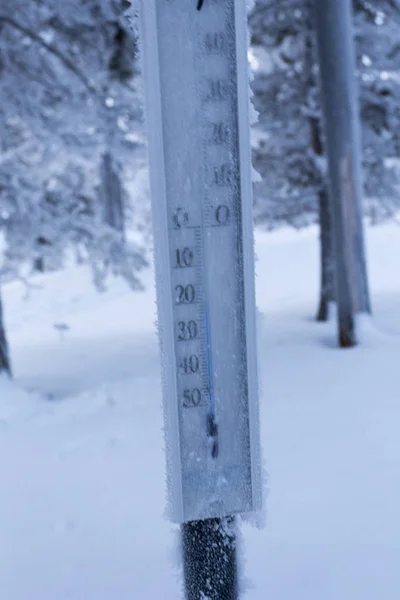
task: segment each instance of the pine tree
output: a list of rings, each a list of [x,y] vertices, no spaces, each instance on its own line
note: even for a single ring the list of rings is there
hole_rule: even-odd
[[[0,10],[1,44],[0,131],[4,146],[0,151],[0,177],[4,184],[0,199],[3,216],[2,225],[7,243],[6,268],[16,272],[31,259],[36,265],[61,266],[65,252],[74,247],[92,264],[97,284],[101,284],[110,271],[124,275],[134,287],[140,285],[138,273],[147,264],[144,245],[127,241],[104,220],[101,170],[105,153],[109,153],[113,161],[113,173],[119,178],[122,191],[120,197],[125,203],[123,215],[133,216],[126,188],[130,187],[135,165],[144,161],[144,142],[140,124],[141,112],[136,85],[135,41],[125,23],[122,0],[67,0],[61,3],[54,0],[26,2],[15,0],[13,14]],[[143,228],[143,223],[128,222],[130,228]]]
[[[335,296],[330,209],[327,200],[327,173],[322,130],[315,39],[314,14],[309,0],[258,0],[250,17],[253,50],[260,63],[255,75],[254,87],[256,107],[260,113],[260,120],[255,135],[254,153],[256,166],[263,176],[263,181],[256,194],[255,207],[256,221],[265,227],[271,228],[284,224],[301,227],[313,222],[320,222],[321,258],[321,291],[318,317],[321,321],[328,317],[328,306]],[[369,2],[355,2],[355,15],[358,67],[362,123],[365,211],[375,222],[391,216],[398,210],[400,197],[397,192],[399,173],[394,157],[398,156],[399,82],[394,73],[396,68],[396,50],[400,33],[398,7],[394,1],[384,0],[377,9]]]
[[[141,213],[132,209],[132,199],[126,190],[131,189],[135,168],[145,162],[145,146],[141,126],[141,109],[137,91],[136,42],[123,16],[125,0],[12,0],[12,10],[3,2],[0,7],[0,233],[6,244],[2,259],[2,270],[16,276],[30,268],[60,268],[72,249],[92,266],[95,282],[100,288],[109,273],[123,275],[134,288],[141,287],[140,272],[147,264],[145,244],[138,241],[142,233],[130,240],[104,219],[104,195],[102,173],[103,158],[107,153],[112,159],[112,174],[118,181],[120,212],[128,220],[126,226],[141,233],[147,225]],[[0,370],[9,368],[4,326],[0,318]]]

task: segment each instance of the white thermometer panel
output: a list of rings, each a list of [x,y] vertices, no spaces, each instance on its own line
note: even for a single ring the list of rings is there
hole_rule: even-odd
[[[249,133],[246,11],[243,0],[142,0],[141,11],[148,128],[159,320],[164,380],[164,398],[169,488],[173,520],[180,522],[252,511],[260,507],[260,473],[255,321],[251,170]]]

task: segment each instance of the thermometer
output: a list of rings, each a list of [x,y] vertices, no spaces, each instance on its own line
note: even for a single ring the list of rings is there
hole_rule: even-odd
[[[249,132],[249,107],[246,12],[243,0],[141,0],[142,44],[146,94],[159,330],[162,356],[164,409],[169,493],[173,520],[180,522],[218,517],[257,510],[261,502],[257,369],[256,365],[254,267],[251,167]]]

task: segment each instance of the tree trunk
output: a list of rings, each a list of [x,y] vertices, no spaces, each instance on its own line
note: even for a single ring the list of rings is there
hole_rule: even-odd
[[[111,155],[108,152],[103,155],[101,166],[101,194],[103,206],[103,217],[105,222],[114,229],[122,233],[124,232],[124,212],[123,205],[122,188],[119,176],[114,168]]]
[[[338,333],[340,347],[351,347],[357,343],[357,337],[355,317],[357,313],[367,313],[371,312],[368,288],[362,216],[361,145],[358,103],[356,93],[354,48],[352,30],[352,13],[351,0],[315,0],[315,10],[321,86],[322,105],[327,144],[327,153],[329,169],[329,188],[332,213],[335,266],[336,292],[338,308]]]
[[[323,182],[323,186],[318,195],[320,235],[320,277],[321,277],[319,306],[317,313],[317,321],[324,322],[330,319],[329,308],[335,300],[334,279],[334,267],[332,219],[328,193],[325,182]],[[312,148],[315,155],[319,157],[323,157],[323,147],[320,132],[320,125],[319,120],[315,117],[310,117],[310,130]]]
[[[42,273],[45,271],[45,262],[44,251],[43,253],[39,250],[42,248],[51,245],[49,241],[45,238],[43,236],[39,236],[36,241],[37,251],[37,255],[34,259],[33,264],[34,271]]]
[[[330,306],[336,301],[335,295],[334,274],[334,261],[332,231],[332,226],[328,193],[324,188],[319,192],[319,212],[320,234],[320,275],[321,279],[320,288],[320,297],[317,315],[317,321],[324,322],[328,321],[330,317],[329,310]]]
[[[3,317],[1,297],[0,298],[0,373],[5,372],[11,375],[11,371],[9,355],[7,342],[5,334],[5,329],[3,321]]]

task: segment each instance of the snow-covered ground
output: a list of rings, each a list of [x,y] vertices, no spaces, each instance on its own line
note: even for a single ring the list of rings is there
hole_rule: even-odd
[[[0,600],[154,600],[176,600],[181,594],[177,557],[177,531],[163,516],[165,499],[161,404],[152,273],[146,273],[146,293],[131,293],[123,282],[114,282],[108,292],[99,295],[91,288],[87,272],[81,268],[36,278],[28,299],[19,283],[6,284],[3,293],[16,384],[0,381]],[[251,585],[244,596],[250,600],[398,600],[400,592],[400,520],[398,513],[400,486],[400,267],[400,229],[395,225],[368,230],[369,265],[375,321],[363,323],[363,344],[355,350],[337,350],[334,324],[321,325],[313,322],[318,290],[318,248],[314,228],[300,233],[257,234],[257,301],[264,316],[260,342],[262,443],[268,474],[267,525],[262,531],[243,524],[242,568]]]

